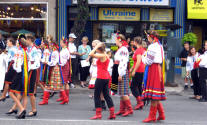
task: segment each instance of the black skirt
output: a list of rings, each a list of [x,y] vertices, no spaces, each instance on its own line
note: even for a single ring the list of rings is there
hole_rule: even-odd
[[[10,62],[8,66],[8,71],[5,76],[5,83],[7,84],[11,84],[13,81],[16,75],[16,71],[14,70],[12,64],[13,66],[13,62]]]
[[[118,64],[114,64],[112,70],[112,77],[111,90],[115,93],[117,93],[118,87],[118,78],[119,76],[118,71],[118,67],[119,65]]]
[[[24,91],[24,85],[23,81],[22,76],[23,73],[21,72],[17,73],[15,70],[16,74],[16,76],[13,81],[11,85],[10,83],[10,92],[12,92],[20,94]]]
[[[37,74],[37,70],[31,70],[29,73],[29,78],[28,85],[28,89],[29,95],[33,95],[34,94],[34,90],[36,81],[37,76],[36,78]]]

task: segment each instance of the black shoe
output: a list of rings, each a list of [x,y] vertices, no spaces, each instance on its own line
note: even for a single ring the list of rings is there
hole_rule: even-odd
[[[50,98],[51,98],[57,93],[55,92],[51,93],[50,94]]]
[[[14,113],[17,114],[18,110],[14,110],[10,111],[4,114],[10,115]]]
[[[6,98],[6,97],[2,98],[0,100],[1,101],[5,102]]]
[[[101,103],[102,109],[105,110],[106,110],[105,100],[104,102],[102,99]]]
[[[20,115],[16,116],[17,119],[25,119],[26,111],[27,110],[23,110]]]
[[[27,117],[32,117],[37,115],[37,111],[33,112],[34,111],[29,112],[32,113],[26,116]]]
[[[195,87],[192,85],[191,88],[192,89]]]
[[[207,102],[207,100],[205,99],[200,99],[199,102]]]

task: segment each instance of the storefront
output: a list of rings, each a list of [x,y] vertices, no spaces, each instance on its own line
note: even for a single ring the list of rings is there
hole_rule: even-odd
[[[207,1],[203,0],[188,0],[187,3],[187,20],[189,23],[190,24],[186,27],[190,33],[191,32],[192,32],[196,34],[198,38],[198,41],[196,45],[195,45],[197,50],[201,48],[203,44],[204,40],[207,40],[207,28],[206,30],[207,24]]]
[[[40,37],[45,37],[49,34],[50,34],[55,38],[56,33],[56,29],[55,25],[56,23],[55,19],[56,17],[55,16],[51,17],[50,15],[53,14],[53,16],[56,12],[57,11],[50,9],[55,5],[56,1],[39,0],[39,2],[36,0],[35,1],[29,0],[23,1],[25,0],[15,0],[17,1],[11,0],[1,0],[0,3],[0,31],[5,37],[10,36],[16,37],[19,33],[28,33],[32,34],[37,37],[42,38]]]

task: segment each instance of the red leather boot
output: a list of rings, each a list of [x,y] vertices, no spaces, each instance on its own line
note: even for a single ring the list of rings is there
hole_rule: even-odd
[[[43,99],[42,102],[39,103],[39,105],[47,105],[48,103],[48,101],[50,94],[48,91],[44,91],[43,95]]]
[[[56,100],[56,102],[59,102],[63,100],[63,95],[62,97],[61,92],[59,92],[59,99]]]
[[[101,119],[102,117],[101,111],[102,113],[102,108],[96,108],[96,115],[90,118],[92,120]]]
[[[158,114],[159,112],[159,118],[158,116],[157,120],[165,120],[165,116],[164,109],[162,103],[159,102],[157,106]]]
[[[110,115],[108,119],[115,119],[116,117],[115,113],[113,112],[115,111],[114,107],[111,107],[110,109],[109,107]]]
[[[137,104],[134,109],[135,110],[143,109],[144,105],[143,101],[142,101],[140,96],[138,96],[136,100],[137,100]]]
[[[117,115],[121,115],[125,113],[125,108],[124,101],[122,100],[120,100],[120,110],[116,113],[114,114]]]
[[[69,101],[69,89],[66,89],[65,91],[68,98]]]
[[[129,116],[127,115],[133,114],[133,110],[130,100],[128,99],[129,100],[125,100],[124,103],[126,108],[126,112],[123,114],[121,115],[124,117]]]
[[[157,110],[157,106],[153,106],[151,105],[149,114],[148,118],[147,118],[144,120],[143,121],[144,123],[155,122],[156,122],[156,116]]]
[[[61,95],[63,96],[63,101],[59,104],[68,104],[69,101],[65,91],[61,91]]]

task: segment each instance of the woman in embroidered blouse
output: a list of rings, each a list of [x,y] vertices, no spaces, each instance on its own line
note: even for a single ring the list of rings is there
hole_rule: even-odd
[[[150,44],[147,51],[146,52],[142,57],[142,62],[146,65],[144,79],[144,86],[142,94],[142,99],[151,101],[151,105],[150,110],[149,117],[142,121],[145,122],[150,122],[158,120],[165,120],[164,108],[163,107],[161,102],[159,101],[164,100],[166,100],[164,85],[164,80],[161,65],[163,63],[164,57],[164,51],[163,47],[159,41],[157,32],[155,31],[149,31],[150,34],[147,34],[146,32],[147,38]],[[156,116],[157,110],[159,114],[159,116],[157,119]]]
[[[89,75],[89,71],[90,65],[86,66],[84,66],[83,67],[82,62],[86,61],[89,62],[89,53],[91,52],[91,48],[88,44],[87,46],[88,40],[88,36],[87,38],[86,36],[82,38],[82,46],[81,44],[78,48],[78,52],[80,56],[80,75],[81,87],[84,87],[82,88],[86,87],[86,82],[87,78]]]

